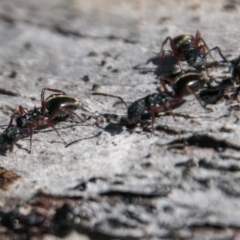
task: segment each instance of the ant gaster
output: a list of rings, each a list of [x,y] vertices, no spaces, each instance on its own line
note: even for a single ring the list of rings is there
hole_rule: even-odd
[[[179,99],[179,101],[183,99],[184,95],[189,94],[191,94],[195,96],[195,97],[199,102],[201,106],[209,111],[213,111],[210,109],[205,107],[199,97],[196,93],[196,91],[197,91],[204,87],[208,80],[208,78],[204,75],[200,73],[192,72],[188,72],[190,73],[183,73],[179,75],[172,79],[173,78],[162,77],[161,76],[160,81],[165,91],[165,92],[169,92],[166,86],[165,82],[171,83],[170,84],[175,93],[175,97]]]
[[[30,137],[30,145],[29,154],[32,149],[32,141],[33,129],[39,126],[44,126],[46,125],[54,129],[64,144],[67,144],[62,138],[53,124],[53,120],[60,117],[61,118],[66,117],[70,115],[74,115],[78,117],[82,122],[82,120],[74,111],[79,107],[79,103],[78,99],[70,96],[61,90],[48,88],[43,88],[41,92],[41,107],[39,108],[34,107],[33,110],[28,111],[21,106],[19,106],[19,113],[12,115],[8,127],[5,131],[11,133],[3,136],[3,141],[2,145],[7,145],[13,143],[16,136],[17,129],[28,128]],[[44,96],[46,90],[57,93],[50,95],[46,100]],[[14,118],[16,122],[16,127],[10,127],[13,126]]]
[[[226,58],[225,58],[221,52],[220,48],[218,47],[217,46],[209,50],[209,49],[204,39],[202,38],[199,30],[198,29],[195,36],[194,36],[190,34],[185,34],[179,35],[173,38],[172,39],[169,35],[163,42],[161,50],[159,54],[160,61],[160,65],[166,52],[168,52],[179,59],[179,65],[182,70],[181,61],[187,61],[188,64],[193,67],[200,71],[206,69],[206,55],[208,54],[212,57],[210,52],[214,50],[218,50],[219,54],[224,61],[227,62]],[[170,43],[171,50],[167,49],[164,49],[165,44],[169,41]]]

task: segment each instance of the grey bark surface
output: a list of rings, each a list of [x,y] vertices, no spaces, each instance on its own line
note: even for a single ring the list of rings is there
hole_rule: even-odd
[[[5,129],[13,112],[20,105],[28,109],[40,106],[40,93],[42,88],[46,87],[59,89],[79,99],[81,107],[75,112],[88,119],[82,123],[72,117],[56,125],[59,132],[66,142],[65,147],[54,130],[47,128],[34,130],[32,154],[28,154],[29,144],[29,136],[20,139],[12,152],[0,155],[0,167],[16,174],[12,183],[7,185],[0,177],[0,215],[16,209],[23,211],[32,206],[30,202],[37,198],[58,199],[60,205],[68,201],[73,210],[74,224],[70,224],[71,229],[64,239],[240,239],[240,152],[239,101],[225,98],[208,105],[213,111],[209,113],[202,108],[193,96],[187,96],[184,104],[174,110],[176,121],[168,114],[156,118],[154,134],[138,127],[133,132],[119,122],[121,117],[126,116],[126,108],[122,104],[114,105],[118,100],[110,97],[92,96],[92,92],[101,92],[120,96],[129,103],[156,91],[158,77],[155,73],[157,66],[151,61],[161,49],[161,45],[167,36],[175,36],[185,33],[195,34],[198,28],[209,47],[219,46],[228,59],[235,59],[240,54],[239,34],[240,2],[223,0],[205,1],[193,1],[121,0],[117,1],[105,0],[98,1],[68,0],[35,1],[25,0],[0,0],[0,118],[1,132]],[[0,235],[2,239],[18,239],[25,237],[0,224]],[[209,68],[210,74],[218,80],[230,74],[222,68]],[[50,232],[38,235],[42,239],[58,239],[58,235]]]

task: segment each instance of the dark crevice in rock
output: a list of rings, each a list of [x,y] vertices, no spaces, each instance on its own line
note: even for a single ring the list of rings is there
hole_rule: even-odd
[[[137,191],[133,189],[128,191],[129,190],[109,190],[101,193],[101,196],[120,196],[130,198],[136,197],[149,198],[162,197],[166,197],[169,193],[171,191],[171,187],[169,186],[165,186],[159,189],[154,189],[151,191],[140,191],[142,190]]]
[[[11,91],[1,88],[0,89],[0,94],[10,96],[20,96],[18,93]]]
[[[194,146],[200,148],[211,148],[215,150],[215,151],[222,152],[227,149],[232,149],[238,151],[240,150],[240,146],[235,145],[224,140],[217,139],[211,136],[205,135],[193,135],[193,136],[176,140],[173,141],[168,144],[169,146],[169,148],[174,148],[174,146],[182,147],[183,148],[187,146]]]
[[[223,171],[228,171],[233,172],[240,171],[240,167],[236,165],[232,164],[230,165],[222,166],[216,163],[208,161],[204,159],[200,159],[198,163],[198,167],[202,167],[203,168],[216,170]]]

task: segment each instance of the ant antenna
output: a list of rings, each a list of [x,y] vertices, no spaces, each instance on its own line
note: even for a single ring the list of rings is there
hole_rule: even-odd
[[[126,107],[127,109],[128,107],[126,103],[123,99],[122,97],[114,95],[103,93],[92,93],[92,95],[99,95],[112,97],[117,98],[120,100],[121,100],[121,101]]]

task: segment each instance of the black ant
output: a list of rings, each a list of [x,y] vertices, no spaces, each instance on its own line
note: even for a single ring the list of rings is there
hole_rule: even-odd
[[[209,50],[209,49],[204,39],[202,38],[199,30],[198,29],[195,36],[194,36],[190,34],[185,34],[179,35],[173,38],[172,39],[169,35],[163,42],[161,50],[159,54],[160,62],[161,63],[166,52],[168,52],[179,59],[179,65],[182,70],[181,61],[187,61],[188,64],[193,67],[200,71],[206,69],[206,55],[209,54],[212,58],[211,53],[211,51],[216,50],[218,50],[218,52],[222,59],[226,62],[228,61],[226,59],[221,52],[220,48],[218,47],[217,46]],[[164,46],[167,42],[168,40],[170,43],[171,50],[167,49],[164,49]]]
[[[161,76],[160,81],[165,91],[165,92],[169,92],[167,88],[166,87],[165,81],[171,84],[173,91],[174,89],[175,97],[180,100],[179,101],[183,99],[183,98],[186,93],[194,95],[195,97],[199,102],[202,107],[207,110],[212,111],[212,110],[205,107],[201,101],[199,97],[195,92],[204,87],[205,84],[207,83],[208,79],[207,77],[200,73],[191,72],[189,73],[183,73],[179,75],[172,79],[173,78],[162,77]]]
[[[175,117],[173,112],[172,111],[173,106],[180,103],[181,101],[180,99],[173,97],[168,93],[166,92],[162,92],[161,89],[158,89],[158,93],[149,94],[143,98],[137,100],[128,106],[122,98],[114,95],[112,95],[101,93],[93,93],[93,95],[101,95],[119,98],[125,105],[127,108],[127,112],[128,124],[134,124],[134,125],[138,123],[145,112],[147,112],[151,114],[152,124],[152,129],[153,127],[155,118],[155,114],[161,112],[170,112],[175,121]]]
[[[175,121],[175,117],[172,111],[172,109],[173,105],[179,103],[179,99],[173,98],[167,93],[166,92],[162,92],[159,88],[159,93],[155,93],[151,94],[148,95],[143,98],[139,99],[134,102],[128,107],[127,114],[129,123],[136,123],[140,121],[140,119],[144,113],[144,112],[148,112],[151,114],[152,124],[152,128],[153,126],[155,117],[155,113],[164,112],[170,112]]]
[[[29,153],[31,153],[32,147],[32,141],[33,129],[39,126],[44,126],[46,125],[54,129],[64,144],[67,144],[62,138],[53,124],[53,120],[57,118],[65,118],[70,115],[74,115],[78,117],[82,122],[82,119],[74,112],[79,106],[79,101],[78,99],[68,95],[64,92],[60,90],[56,89],[47,88],[43,88],[41,92],[41,107],[39,108],[34,107],[33,110],[28,111],[21,106],[19,106],[19,113],[12,115],[9,124],[7,128],[3,134],[3,138],[2,147],[6,149],[6,147],[13,144],[17,137],[21,128],[28,128],[30,137],[30,146]],[[57,93],[51,95],[45,99],[44,94],[46,90]],[[16,125],[13,125],[14,118],[16,122]]]

